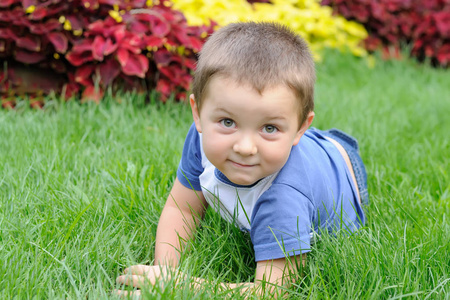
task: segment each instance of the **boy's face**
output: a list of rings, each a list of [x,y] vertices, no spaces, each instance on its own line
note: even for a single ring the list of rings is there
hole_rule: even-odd
[[[227,177],[232,182],[239,185],[250,185],[262,178],[279,171],[284,165],[289,157],[292,146],[297,144],[302,136],[313,120],[314,112],[310,113],[306,121],[299,127],[299,104],[293,92],[285,86],[278,86],[264,90],[262,95],[248,85],[238,85],[234,80],[219,76],[215,76],[210,81],[199,113],[193,94],[190,98],[190,102],[197,130],[202,133],[202,143],[205,154],[209,161]]]

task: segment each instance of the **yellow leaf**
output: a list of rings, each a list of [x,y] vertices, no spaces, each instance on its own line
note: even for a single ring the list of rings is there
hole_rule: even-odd
[[[26,8],[26,13],[33,13],[35,11],[36,7],[33,5],[30,6]]]
[[[70,21],[66,19],[64,22],[64,26],[63,24],[64,29],[68,31],[72,30],[72,26]]]

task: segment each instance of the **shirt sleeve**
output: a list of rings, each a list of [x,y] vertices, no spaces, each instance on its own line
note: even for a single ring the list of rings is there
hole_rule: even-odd
[[[255,260],[258,261],[275,259],[303,254],[310,251],[311,235],[313,224],[314,205],[306,196],[289,185],[283,184],[273,184],[268,190],[261,195],[256,204],[252,213],[251,226],[251,238],[253,243],[255,254]]]
[[[178,168],[177,173],[177,177],[181,184],[188,188],[196,190],[201,192],[201,187],[199,177],[202,173],[204,169],[202,165],[201,152],[200,138],[199,134],[196,129],[194,122],[190,128],[185,140],[184,146],[181,159]]]

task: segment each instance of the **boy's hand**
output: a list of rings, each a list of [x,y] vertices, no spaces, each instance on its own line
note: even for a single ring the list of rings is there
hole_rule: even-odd
[[[159,283],[162,284],[170,282],[173,276],[176,274],[177,278],[184,275],[180,272],[175,273],[174,269],[168,266],[163,266],[159,265],[155,266],[140,265],[136,265],[128,268],[124,271],[125,275],[117,276],[116,282],[123,285],[130,286],[141,289],[146,287],[155,285]],[[141,294],[141,290],[131,291],[119,290],[115,290],[114,293],[120,296],[138,296]]]

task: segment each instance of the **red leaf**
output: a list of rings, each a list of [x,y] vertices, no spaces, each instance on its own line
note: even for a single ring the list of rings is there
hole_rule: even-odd
[[[120,42],[123,37],[125,36],[126,26],[125,24],[117,24],[115,20],[111,18],[107,18],[105,22],[105,28],[103,34],[106,37],[114,37],[116,40],[116,42]],[[108,21],[109,21],[112,20],[113,24],[111,25],[107,25]],[[118,34],[117,36],[115,35]]]
[[[82,97],[81,102],[93,101],[97,103],[97,104],[100,103],[100,102],[103,97],[104,93],[102,89],[98,87],[98,88],[93,87],[95,86],[89,86],[87,87],[86,87],[82,94]]]
[[[168,78],[170,79],[174,79],[175,82],[176,80],[175,81],[176,74],[174,72],[175,70],[173,68],[169,67],[162,67],[158,69],[160,70],[159,71],[163,74]]]
[[[97,35],[98,34],[103,34],[105,31],[105,25],[103,20],[98,20],[88,25],[88,30],[89,34]]]
[[[84,63],[86,62],[93,61],[93,59],[92,52],[88,51],[79,52],[69,51],[65,56],[68,61],[74,66],[80,66]]]
[[[85,39],[81,41],[76,43],[72,48],[72,50],[67,53],[65,57],[71,64],[75,66],[79,66],[86,62],[94,60],[92,53],[92,43],[93,41],[89,39]]]
[[[86,34],[89,36],[94,35],[102,35],[105,37],[110,37],[113,33],[121,28],[125,28],[125,25],[123,24],[116,25],[116,23],[114,19],[110,18],[106,18],[105,20],[98,20],[92,23],[88,26],[88,30]]]
[[[125,36],[126,32],[125,34],[125,27],[123,26],[121,26],[115,30],[113,34],[115,39],[116,43],[120,43]]]
[[[16,1],[12,0],[0,0],[0,7],[4,7],[4,8],[8,7],[14,3]]]
[[[0,38],[5,39],[16,39],[17,37],[11,29],[7,28],[0,28]]]
[[[108,38],[105,43],[104,48],[104,52],[102,53],[106,56],[107,56],[114,52],[118,48],[118,44],[117,43],[113,43],[111,39],[109,38]]]
[[[40,62],[44,60],[45,59],[45,55],[41,53],[35,52],[30,52],[25,50],[17,49],[15,55],[15,59],[20,62],[27,64],[32,64]]]
[[[22,1],[22,6],[25,8],[29,8],[30,6],[35,5],[37,1],[35,0],[22,0],[21,3]]]
[[[163,39],[155,36],[145,36],[143,42],[146,47],[159,47],[163,46]]]
[[[68,45],[68,40],[66,36],[61,32],[52,32],[48,34],[49,41],[52,43],[55,48],[56,51],[60,53],[64,53],[67,51]]]
[[[43,23],[30,23],[28,27],[29,28],[31,33],[40,34],[38,35],[46,34],[50,32],[60,28],[61,24],[58,20],[54,19],[49,19],[47,22]]]
[[[173,28],[173,32],[175,36],[179,43],[184,44],[182,45],[190,44],[190,41],[186,31],[181,28],[178,28],[178,26]]]
[[[35,20],[41,20],[47,16],[48,14],[48,9],[46,7],[38,6],[33,12],[30,16],[30,19]]]
[[[99,3],[102,4],[107,4],[111,6],[115,5],[116,4],[117,6],[118,2],[117,0],[99,0]]]
[[[196,66],[196,60],[190,58],[186,58],[186,56],[183,60],[184,65],[188,68],[192,70],[194,70]]]
[[[158,37],[165,37],[170,31],[170,24],[165,20],[158,18],[153,18],[150,23],[152,32],[152,34]]]
[[[438,30],[443,38],[449,38],[450,36],[450,11],[442,11],[444,12],[439,12],[434,14],[434,19],[436,23],[436,26]]]
[[[162,100],[164,101],[168,96],[170,96],[172,89],[169,81],[165,79],[160,79],[157,84],[156,89],[159,92],[164,96]]]
[[[130,55],[125,65],[122,65],[122,70],[124,74],[132,76],[134,75],[139,77],[141,78],[145,78],[145,75],[148,70],[149,63],[147,58],[143,55],[141,54],[137,54],[139,55]]]
[[[64,93],[64,99],[68,99],[76,95],[79,91],[79,85],[75,83],[68,83],[63,86],[62,90]]]
[[[103,54],[105,46],[105,39],[101,36],[99,35],[95,37],[93,42],[92,45],[92,52],[93,58],[99,61],[103,61]]]
[[[181,62],[181,60],[179,57],[172,53],[168,51],[164,48],[162,48],[153,54],[154,59],[157,65],[167,65],[172,62]]]
[[[89,65],[84,65],[78,68],[77,69],[75,73],[75,82],[79,83],[85,86],[89,86],[93,84],[92,75],[93,72],[95,67],[93,64],[87,64]]]
[[[449,64],[450,62],[450,44],[447,44],[445,45],[439,49],[439,54],[438,52],[437,58],[440,64],[444,65],[444,66]]]
[[[41,41],[39,37],[35,36],[26,36],[24,37],[17,37],[15,41],[16,42],[16,46],[32,51],[39,52],[41,49]]]
[[[141,38],[135,35],[127,35],[122,41],[120,44],[120,47],[126,49],[131,52],[135,54],[137,54],[141,53]]]
[[[149,26],[140,21],[134,20],[134,22],[133,20],[129,26],[129,30],[132,32],[140,34],[146,34],[149,30]]]
[[[14,109],[15,105],[15,104],[12,100],[8,100],[6,101],[2,101],[2,107],[6,109]]]
[[[100,76],[101,83],[102,83],[104,87],[106,87],[110,85],[113,81],[120,73],[120,65],[116,60],[112,59],[107,59],[105,62],[98,66],[97,67],[97,71]]]
[[[84,39],[75,43],[74,44],[72,51],[77,52],[92,51],[92,46],[93,40],[91,39]]]
[[[130,55],[129,51],[123,48],[119,48],[117,52],[117,59],[122,67],[126,65],[128,61]]]
[[[192,46],[192,49],[196,51],[200,51],[203,45],[204,44],[195,37],[190,37],[190,41]]]
[[[140,47],[137,47],[130,44],[126,41],[123,41],[120,46],[120,48],[126,49],[130,52],[134,54],[140,54],[141,52],[141,51]]]
[[[66,18],[70,23],[73,31],[74,30],[80,30],[84,28],[84,25],[85,23],[83,19],[82,15],[78,14],[74,15],[72,15],[66,16]]]
[[[11,17],[11,12],[6,10],[4,11],[0,11],[0,21],[5,22],[10,22],[12,15]]]

